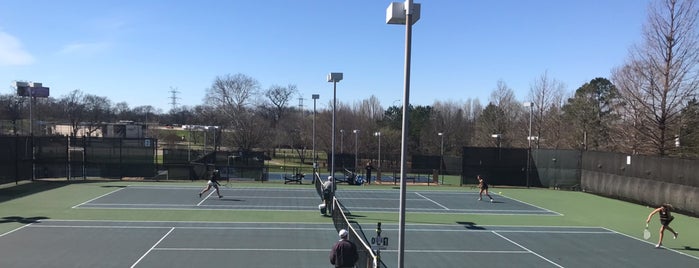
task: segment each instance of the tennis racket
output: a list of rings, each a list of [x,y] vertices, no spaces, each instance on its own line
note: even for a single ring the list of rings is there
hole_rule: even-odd
[[[226,179],[226,181],[223,185],[222,183],[222,186],[229,189],[232,188],[231,181],[230,179]],[[220,183],[219,185],[221,185]]]
[[[643,238],[647,240],[651,237],[651,234],[649,230],[648,229],[648,224],[646,224],[645,229],[643,231]]]

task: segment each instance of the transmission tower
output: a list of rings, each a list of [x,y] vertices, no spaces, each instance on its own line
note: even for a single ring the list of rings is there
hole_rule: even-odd
[[[180,99],[177,95],[177,94],[181,92],[176,88],[174,87],[170,87],[170,90],[171,96],[169,97],[171,101],[170,103],[172,107],[173,110],[177,108],[178,104],[177,100]]]

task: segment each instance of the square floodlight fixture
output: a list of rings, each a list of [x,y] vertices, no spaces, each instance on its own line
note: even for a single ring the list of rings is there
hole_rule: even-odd
[[[333,73],[328,74],[327,78],[327,82],[340,82],[343,78],[343,73],[335,72],[331,72]]]
[[[500,138],[501,136],[501,134],[492,134],[491,137],[494,138]]]
[[[525,107],[532,107],[533,105],[533,103],[531,102],[524,102],[523,105]]]
[[[386,24],[401,24],[406,25],[406,11],[404,2],[392,2],[388,7],[386,11]],[[413,7],[411,12],[412,16],[412,20],[411,25],[416,23],[420,18],[420,3],[412,3]]]
[[[316,100],[319,99],[319,94],[312,94],[312,99]]]

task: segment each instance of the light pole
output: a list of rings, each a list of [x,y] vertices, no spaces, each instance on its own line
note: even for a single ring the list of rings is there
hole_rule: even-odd
[[[404,94],[403,101],[403,109],[401,151],[401,175],[400,198],[398,258],[398,268],[404,268],[404,249],[405,243],[404,239],[405,223],[406,187],[407,150],[409,123],[409,103],[411,50],[412,26],[420,17],[420,4],[413,4],[413,0],[406,0],[404,3],[396,2],[391,3],[387,9],[386,14],[386,20],[387,24],[404,24],[406,29],[405,34]]]
[[[497,144],[497,148],[500,148],[501,146],[501,141],[500,143],[501,137],[503,135],[499,134],[492,134],[491,137],[496,139]]]
[[[529,119],[529,131],[527,139],[528,141],[527,163],[526,185],[528,189],[530,186],[530,179],[531,157],[531,145],[532,137],[531,133],[532,129],[532,121],[533,107],[533,103],[531,102],[524,102],[524,107],[528,107],[530,108]]]
[[[341,135],[340,153],[343,154],[344,152],[343,153],[344,144],[343,146],[344,142],[343,143],[344,139],[344,129],[340,129],[339,131]]]
[[[15,87],[17,90],[17,95],[26,97],[30,97],[29,106],[29,129],[31,141],[32,155],[31,161],[32,165],[32,180],[34,180],[36,176],[35,169],[35,158],[36,152],[34,144],[33,125],[33,103],[37,97],[44,98],[49,98],[49,87],[43,87],[42,83],[34,82],[27,83],[27,82],[15,81]]]
[[[377,178],[378,180],[381,168],[381,132],[379,131],[377,132],[375,132],[373,136],[378,137],[378,157],[377,174]]]
[[[440,136],[441,140],[440,160],[440,173],[442,178],[441,179],[441,184],[443,184],[444,175],[443,172],[442,167],[444,163],[444,133],[440,132],[437,134]]]
[[[331,176],[333,176],[333,186],[335,186],[334,173],[335,175],[335,142],[336,120],[336,84],[343,79],[343,73],[336,73],[334,72],[327,75],[327,81],[333,83],[333,98],[332,117],[332,121],[331,154]],[[336,187],[332,187],[333,189],[333,195]]]
[[[355,135],[355,173],[358,173],[359,169],[358,164],[358,135],[360,131],[359,129],[354,129],[353,132]]]
[[[315,124],[316,114],[316,102],[319,98],[319,94],[312,94],[313,104],[314,102],[313,111],[313,119],[312,140],[312,147],[313,167],[313,173],[317,172],[317,158],[315,144],[315,140],[316,132],[315,134],[316,128]],[[313,180],[315,180],[315,173],[313,176]]]

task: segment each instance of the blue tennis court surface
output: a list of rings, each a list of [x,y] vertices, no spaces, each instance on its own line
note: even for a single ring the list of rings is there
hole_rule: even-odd
[[[222,198],[218,198],[214,192],[210,191],[200,198],[197,193],[203,188],[197,187],[130,186],[122,188],[75,206],[75,208],[105,208],[172,209],[218,209],[241,210],[301,210],[316,211],[320,200],[314,188],[229,188],[221,187]],[[426,191],[408,191],[406,197],[406,211],[426,213],[536,215],[561,215],[555,212],[504,196],[493,194],[494,202],[488,202],[487,198],[482,201],[478,201],[478,194],[474,192],[442,191]],[[399,190],[354,190],[350,189],[338,189],[336,196],[353,212],[399,212]]]
[[[104,221],[69,221],[43,220],[0,235],[0,267],[57,267],[245,267],[329,267],[328,257],[330,247],[338,239],[333,225],[320,223],[240,223],[206,222]],[[666,249],[654,249],[651,243],[601,228],[579,227],[478,226],[466,222],[452,225],[407,225],[405,236],[405,267],[660,267],[699,267],[699,259]],[[397,224],[384,224],[382,235],[391,238],[387,249],[381,252],[382,259],[390,267],[394,267],[397,259]],[[366,236],[371,238],[374,226],[364,226]]]

